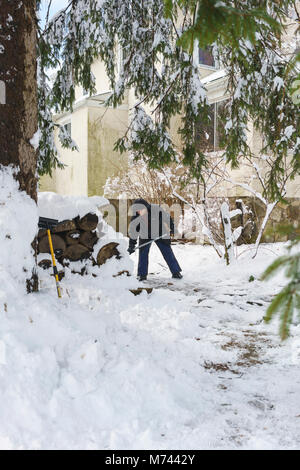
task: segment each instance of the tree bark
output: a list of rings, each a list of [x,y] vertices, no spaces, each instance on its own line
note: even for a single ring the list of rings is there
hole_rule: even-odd
[[[268,203],[267,206],[265,215],[261,226],[255,244],[255,252],[253,256],[252,255],[253,260],[257,255],[260,243],[266,227],[271,214],[276,206],[278,204],[279,200],[277,200],[272,203]]]
[[[36,19],[36,0],[6,0],[1,2],[0,13],[0,76],[1,91],[0,108],[0,163],[4,166],[11,165],[18,170],[16,176],[20,184],[20,189],[25,191],[32,199],[37,200],[37,151],[30,143],[38,128],[37,93],[37,57],[36,46],[37,42]]]
[[[232,230],[230,216],[230,212],[228,204],[224,202],[221,207],[221,217],[224,235],[225,258],[226,262],[227,265],[231,264],[234,259],[234,242],[232,234]]]

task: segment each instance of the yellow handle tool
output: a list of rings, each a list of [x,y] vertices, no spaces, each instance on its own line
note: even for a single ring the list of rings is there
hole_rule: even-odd
[[[48,229],[47,231],[49,243],[50,250],[52,258],[53,266],[53,270],[56,282],[56,284],[58,296],[60,298],[62,297],[60,285],[59,283],[58,272],[56,264],[55,256],[53,246],[51,234],[50,230]]]

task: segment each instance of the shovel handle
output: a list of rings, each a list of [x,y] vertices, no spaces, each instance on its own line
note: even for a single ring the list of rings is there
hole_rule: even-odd
[[[53,267],[53,271],[56,283],[56,286],[59,299],[60,298],[62,297],[61,292],[60,284],[59,283],[58,272],[56,264],[55,256],[53,246],[51,234],[50,230],[48,229],[47,231],[49,243],[50,250],[52,259]]]

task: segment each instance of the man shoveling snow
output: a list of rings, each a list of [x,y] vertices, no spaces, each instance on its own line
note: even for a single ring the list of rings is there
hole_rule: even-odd
[[[132,217],[129,228],[129,234],[130,238],[128,251],[130,255],[139,249],[138,275],[140,281],[147,280],[149,260],[149,252],[153,241],[156,243],[170,269],[173,278],[178,279],[182,279],[181,269],[171,247],[171,241],[170,236],[174,234],[175,229],[173,219],[159,205],[149,204],[145,199],[137,199],[132,206]],[[135,249],[137,242],[139,237],[139,246]]]

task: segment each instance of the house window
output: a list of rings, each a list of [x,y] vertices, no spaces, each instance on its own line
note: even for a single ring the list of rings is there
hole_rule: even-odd
[[[118,54],[118,68],[120,72],[123,70],[124,62],[124,50],[122,46],[120,44]]]
[[[67,123],[63,126],[66,132],[71,136],[72,128],[71,121]]]
[[[212,53],[212,49],[211,48],[203,49],[199,48],[198,53],[199,66],[200,65],[204,65],[212,67],[215,67],[215,61]]]
[[[118,71],[121,72],[123,71],[126,59],[128,58],[128,52],[125,47],[124,47],[120,45],[118,46],[117,61]]]
[[[208,120],[204,121],[199,115],[199,121],[196,126],[196,133],[195,137],[196,141],[196,147],[198,151],[205,152],[209,152],[218,151],[224,149],[223,139],[225,134],[225,117],[224,119],[226,101],[222,101],[217,103],[213,103],[210,107],[209,111]]]

